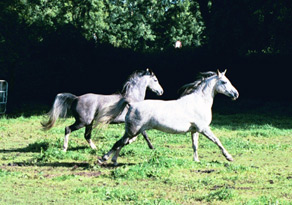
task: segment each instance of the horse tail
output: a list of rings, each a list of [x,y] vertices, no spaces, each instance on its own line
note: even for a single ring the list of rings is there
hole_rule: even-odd
[[[110,106],[106,106],[100,110],[99,110],[98,114],[95,118],[95,126],[99,125],[98,124],[102,125],[106,125],[113,121],[113,120],[121,114],[127,105],[129,105],[129,101],[125,98],[123,96],[120,100]]]
[[[69,108],[70,110],[73,101],[78,98],[78,97],[70,93],[58,93],[56,97],[52,107],[49,113],[48,114],[49,118],[47,122],[41,122],[42,125],[45,130],[52,128],[56,121],[59,117],[66,117],[66,115]]]

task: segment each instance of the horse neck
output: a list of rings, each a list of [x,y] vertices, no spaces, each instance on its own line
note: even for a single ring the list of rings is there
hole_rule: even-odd
[[[215,87],[217,80],[216,78],[212,78],[214,79],[210,79],[209,81],[202,85],[201,94],[202,92],[202,97],[206,99],[206,101],[208,101],[213,104],[213,101],[216,93],[215,91]]]
[[[147,84],[146,79],[145,81],[143,77],[135,82],[129,85],[129,87],[126,92],[124,96],[130,101],[133,102],[138,102],[144,100],[146,95]]]
[[[215,90],[216,80],[214,79],[210,79],[209,82],[207,82],[201,85],[192,93],[181,98],[183,102],[184,101],[189,103],[187,104],[196,104],[200,102],[207,106],[208,107],[212,107],[214,99],[216,93]]]

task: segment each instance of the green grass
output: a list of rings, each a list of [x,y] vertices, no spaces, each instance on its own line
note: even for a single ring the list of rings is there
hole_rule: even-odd
[[[64,153],[62,149],[65,126],[73,122],[71,118],[60,122],[50,130],[46,132],[42,130],[40,124],[44,116],[19,117],[13,118],[2,116],[0,120],[0,204],[249,204],[292,204],[292,118],[275,116],[264,114],[230,114],[226,115],[215,113],[213,118],[212,129],[235,160],[231,163],[225,160],[218,147],[201,135],[199,141],[199,155],[201,162],[197,163],[192,160],[193,153],[190,134],[172,135],[153,130],[147,132],[156,150],[150,150],[142,137],[121,151],[119,159],[120,166],[114,167],[109,163],[101,167],[97,162],[97,158],[107,152],[111,147],[123,134],[124,125],[110,125],[106,128],[93,131],[93,140],[99,149],[91,150],[83,137],[84,129],[71,133],[68,152]]]

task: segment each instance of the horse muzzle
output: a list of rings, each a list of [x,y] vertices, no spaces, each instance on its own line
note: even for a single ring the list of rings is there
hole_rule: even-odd
[[[156,91],[156,94],[159,96],[163,95],[164,91],[162,90],[158,91]]]
[[[238,91],[233,91],[230,95],[232,96],[230,96],[233,101],[238,99],[239,95]]]

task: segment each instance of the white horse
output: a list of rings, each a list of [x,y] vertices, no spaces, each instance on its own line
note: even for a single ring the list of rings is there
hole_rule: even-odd
[[[239,93],[233,86],[225,75],[226,69],[223,73],[217,72],[210,72],[202,73],[200,79],[192,83],[183,86],[184,91],[179,99],[167,101],[159,100],[147,100],[129,104],[131,105],[127,114],[125,123],[126,123],[124,136],[113,145],[112,149],[99,160],[101,164],[107,160],[114,151],[115,153],[111,161],[117,166],[117,160],[120,150],[139,134],[144,132],[145,130],[154,129],[169,133],[182,133],[191,132],[192,140],[192,144],[194,152],[194,161],[199,162],[198,151],[198,141],[199,133],[204,135],[218,146],[228,161],[233,161],[233,158],[223,146],[218,138],[214,135],[209,126],[212,120],[212,107],[214,98],[217,93],[223,94],[235,100],[239,97]]]

